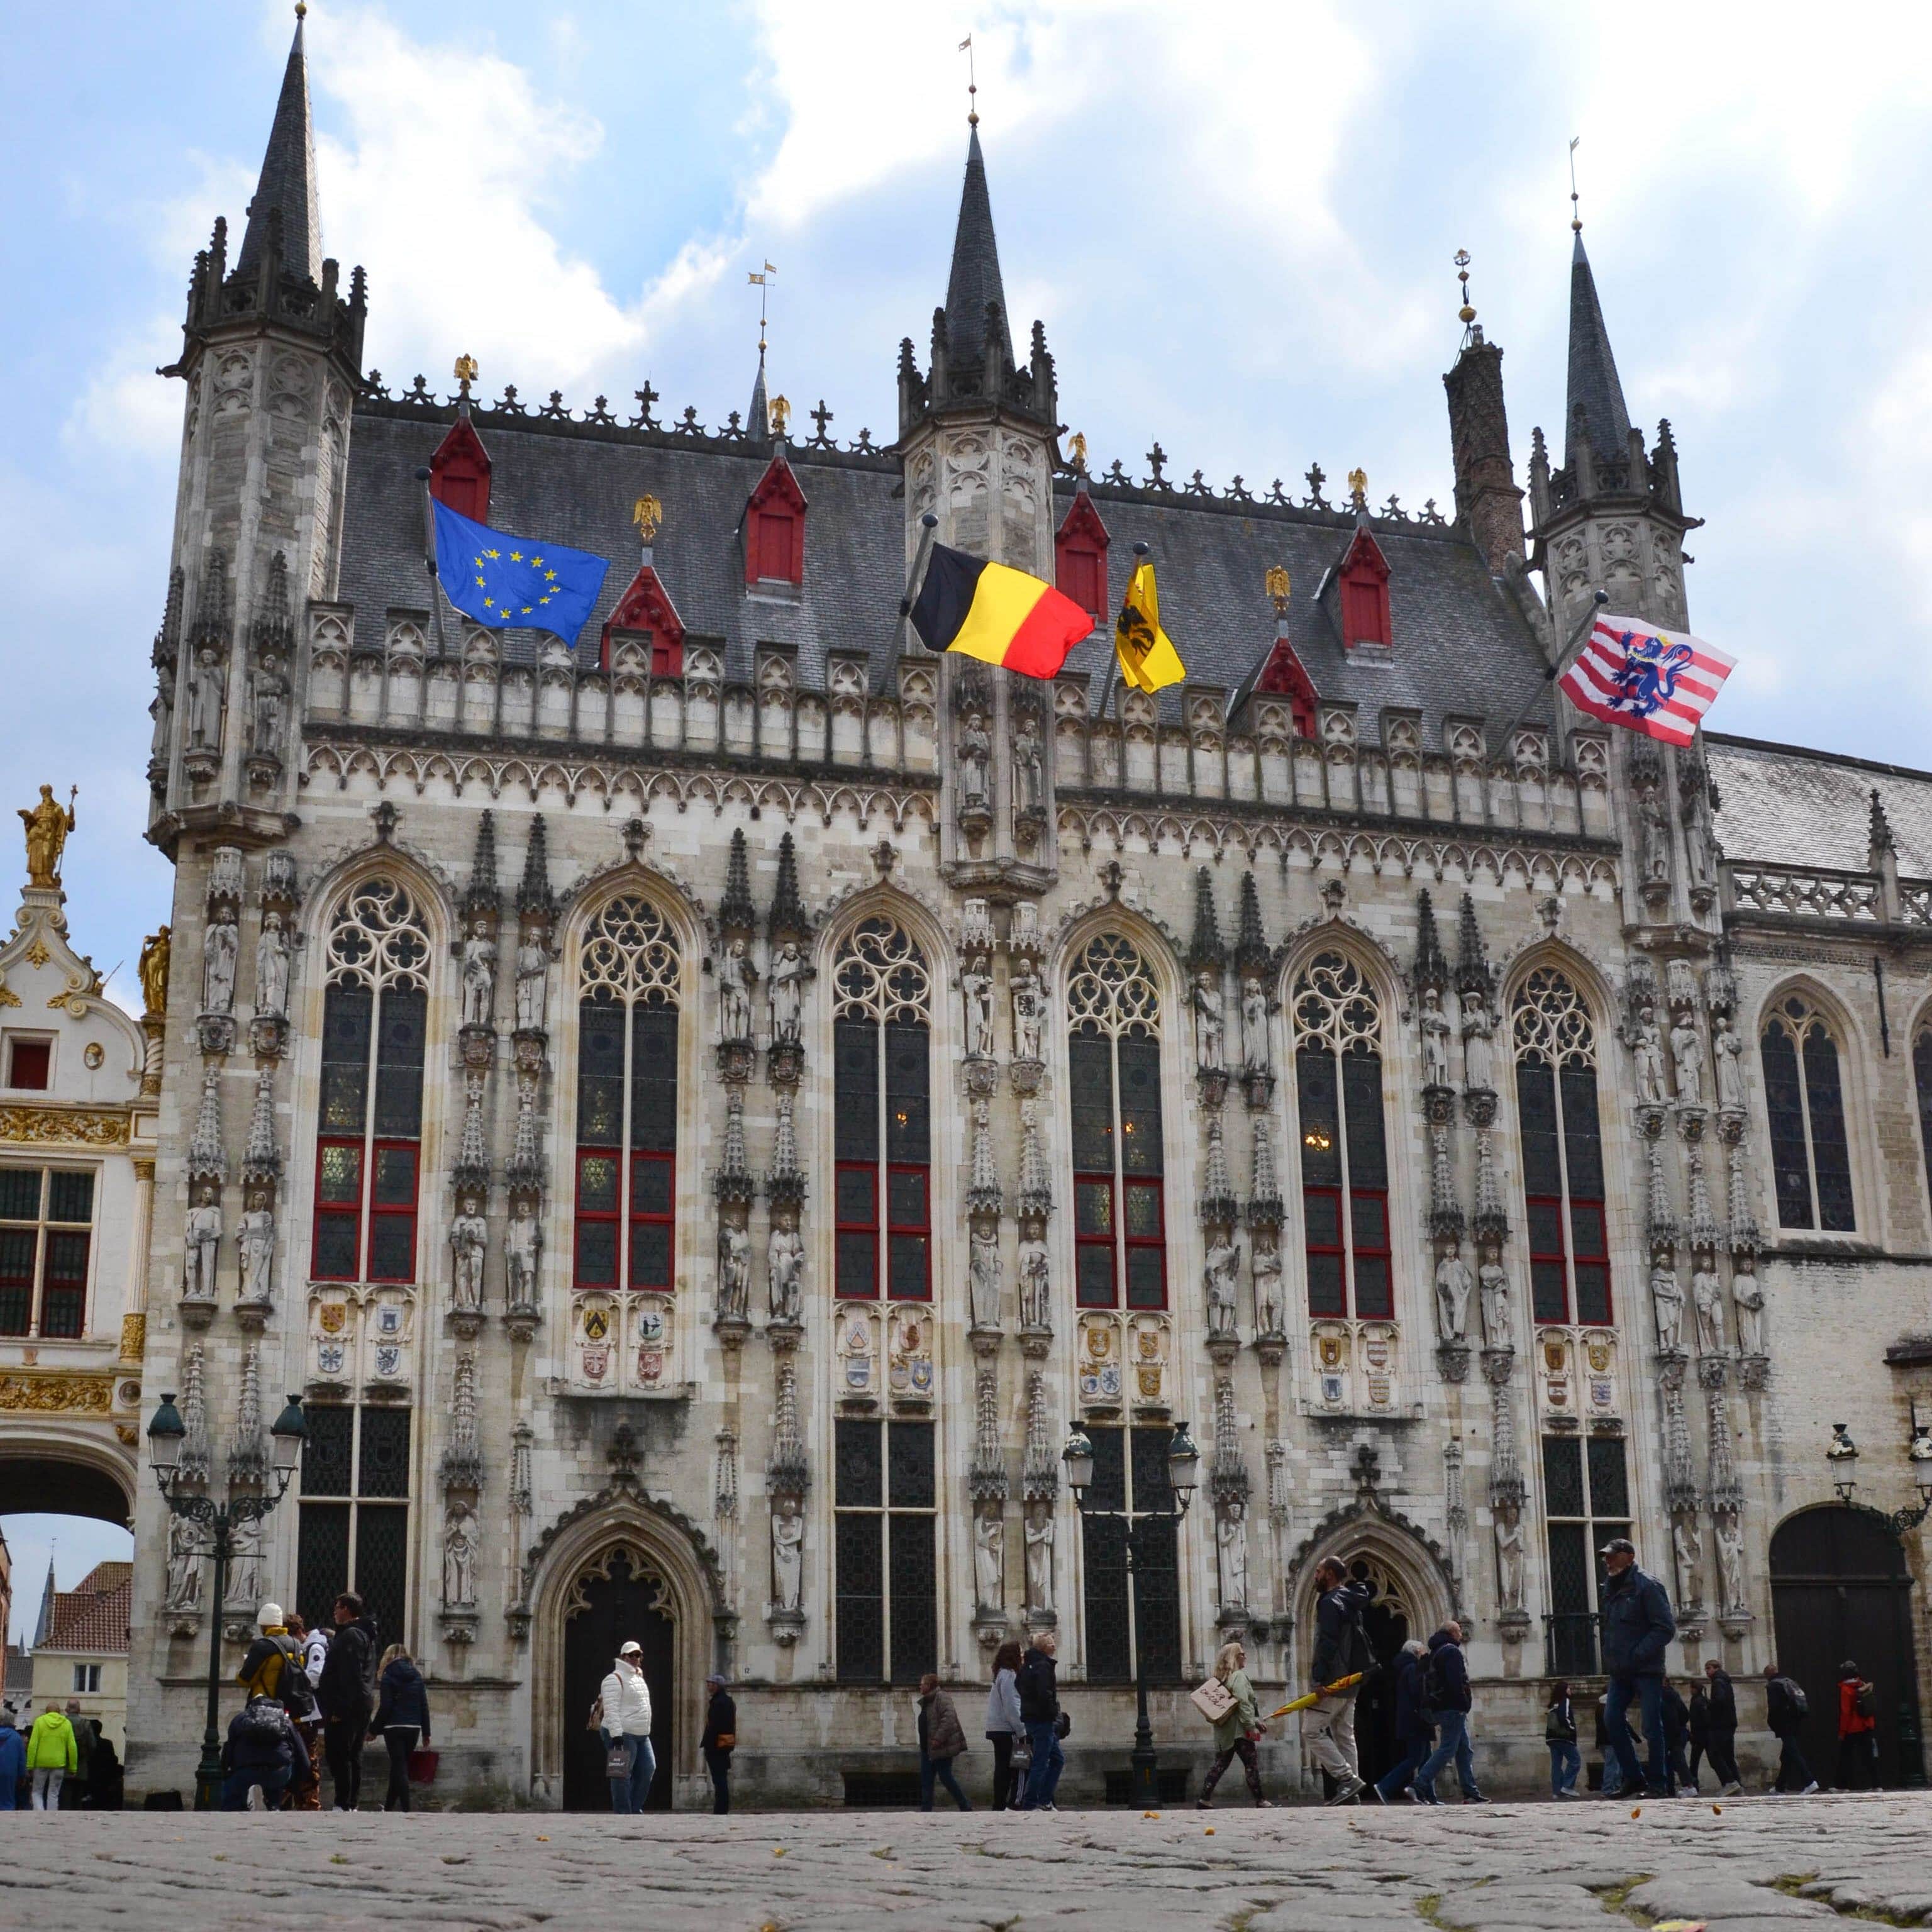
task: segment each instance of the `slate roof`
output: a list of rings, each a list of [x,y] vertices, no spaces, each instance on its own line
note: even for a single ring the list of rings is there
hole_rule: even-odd
[[[1006,363],[1012,364],[1012,350],[983,158],[975,124],[971,132],[946,300],[949,353],[961,362],[980,362],[986,353],[987,304],[999,302]]]
[[[133,1569],[130,1562],[98,1564],[74,1591],[56,1593],[50,1630],[38,1648],[62,1651],[124,1653],[128,1648]]]
[[[1628,459],[1630,422],[1591,268],[1579,232],[1574,246],[1566,408],[1565,466],[1574,467],[1577,452],[1575,446],[1579,409],[1592,450],[1597,457],[1622,462]]]
[[[722,640],[728,680],[748,681],[760,643],[795,646],[803,686],[822,687],[826,651],[890,652],[904,576],[904,511],[898,462],[889,454],[793,448],[787,454],[808,502],[803,589],[788,597],[748,590],[739,526],[745,503],[770,460],[768,445],[478,411],[473,421],[493,462],[490,523],[508,532],[584,548],[612,561],[601,601],[582,637],[586,653],[635,568],[632,505],[647,490],[664,506],[652,562],[687,629],[687,641]],[[1465,536],[1454,527],[1378,520],[1373,530],[1388,561],[1394,649],[1378,663],[1347,652],[1317,591],[1347,549],[1353,514],[1096,482],[1090,494],[1109,534],[1109,609],[1118,608],[1138,539],[1153,546],[1165,621],[1196,682],[1235,691],[1274,643],[1275,620],[1262,577],[1277,562],[1292,575],[1290,635],[1322,698],[1357,703],[1361,736],[1372,738],[1385,706],[1421,712],[1426,743],[1439,744],[1444,715],[1486,715],[1498,733],[1524,708],[1546,719],[1549,706],[1540,647],[1527,622]],[[352,436],[339,596],[356,607],[358,637],[379,640],[386,610],[428,607],[420,466],[426,466],[452,419],[450,410],[376,398],[359,404]],[[1090,700],[1098,704],[1112,652],[1104,632],[1076,649],[1066,669],[1090,674]],[[530,632],[509,633],[508,654],[527,658],[540,641]],[[1072,484],[1064,480],[1054,491],[1055,527],[1072,504]],[[1163,716],[1180,717],[1180,692],[1162,693]]]
[[[1907,878],[1932,878],[1932,773],[1798,748],[1706,733],[1706,758],[1720,797],[1714,828],[1730,860],[1866,872],[1870,794],[1876,789],[1894,836],[1899,872]]]
[[[247,224],[236,268],[238,273],[252,273],[266,244],[271,209],[280,209],[282,218],[283,265],[287,272],[320,283],[322,253],[302,20],[298,18],[254,196],[249,205]]]

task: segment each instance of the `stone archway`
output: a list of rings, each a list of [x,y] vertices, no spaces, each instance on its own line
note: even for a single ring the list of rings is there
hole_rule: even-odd
[[[572,1664],[573,1650],[609,1635],[602,1626],[612,1615],[629,1617],[655,1665],[654,1713],[660,1762],[662,1797],[674,1803],[679,1781],[702,1776],[698,1742],[702,1732],[705,1676],[716,1666],[723,1602],[715,1556],[699,1534],[633,1490],[610,1490],[551,1527],[532,1553],[530,1572],[532,1675],[531,1761],[532,1795],[554,1805],[565,1802],[566,1754],[585,1732],[590,1699],[575,1708],[568,1694],[580,1689],[586,1666]]]

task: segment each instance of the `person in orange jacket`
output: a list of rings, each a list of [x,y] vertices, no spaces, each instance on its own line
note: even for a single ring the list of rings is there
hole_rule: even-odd
[[[1874,1789],[1877,1786],[1877,1750],[1875,1688],[1861,1677],[1855,1661],[1847,1659],[1840,1666],[1838,1688],[1839,1752],[1835,1782],[1838,1790]]]

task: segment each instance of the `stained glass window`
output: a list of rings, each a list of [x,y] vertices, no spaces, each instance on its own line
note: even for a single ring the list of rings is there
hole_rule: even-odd
[[[835,1640],[837,1678],[842,1682],[916,1684],[920,1675],[938,1667],[937,1501],[933,1426],[923,1420],[840,1419],[834,1426]]]
[[[1768,1016],[1760,1039],[1779,1224],[1786,1228],[1852,1232],[1856,1222],[1840,1066],[1837,1043],[1824,1016],[1801,994],[1782,999]]]
[[[1095,1510],[1125,1514],[1082,1517],[1082,1564],[1088,1682],[1121,1684],[1133,1680],[1136,1645],[1140,1647],[1150,1681],[1172,1683],[1182,1675],[1176,1519],[1148,1513],[1171,1510],[1172,1496],[1167,1460],[1173,1432],[1168,1427],[1093,1426],[1086,1429],[1094,1449],[1094,1472],[1087,1502]],[[1138,1521],[1142,1552],[1137,1616],[1132,1602],[1127,1553],[1129,1517]]]

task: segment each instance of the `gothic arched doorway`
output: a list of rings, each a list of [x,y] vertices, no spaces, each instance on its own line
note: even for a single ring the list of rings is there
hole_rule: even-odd
[[[675,1744],[676,1626],[665,1580],[642,1553],[627,1544],[609,1546],[574,1576],[563,1607],[563,1805],[568,1810],[608,1810],[610,1795],[604,1773],[604,1753],[596,1731],[588,1726],[589,1713],[622,1642],[634,1640],[640,1646],[652,1708],[656,1773],[645,1802],[648,1810],[671,1809]]]
[[[1915,1740],[1918,1734],[1918,1696],[1912,1630],[1911,1578],[1902,1547],[1882,1516],[1864,1508],[1826,1503],[1802,1511],[1780,1524],[1770,1541],[1770,1564],[1777,1662],[1804,1690],[1812,1714],[1803,1743],[1820,1778],[1829,1780],[1834,1767],[1839,1666],[1851,1660],[1877,1692],[1879,1781],[1886,1786],[1924,1783],[1924,1767],[1916,1745],[1910,1763],[1900,1758],[1900,1732],[1908,1726]]]

